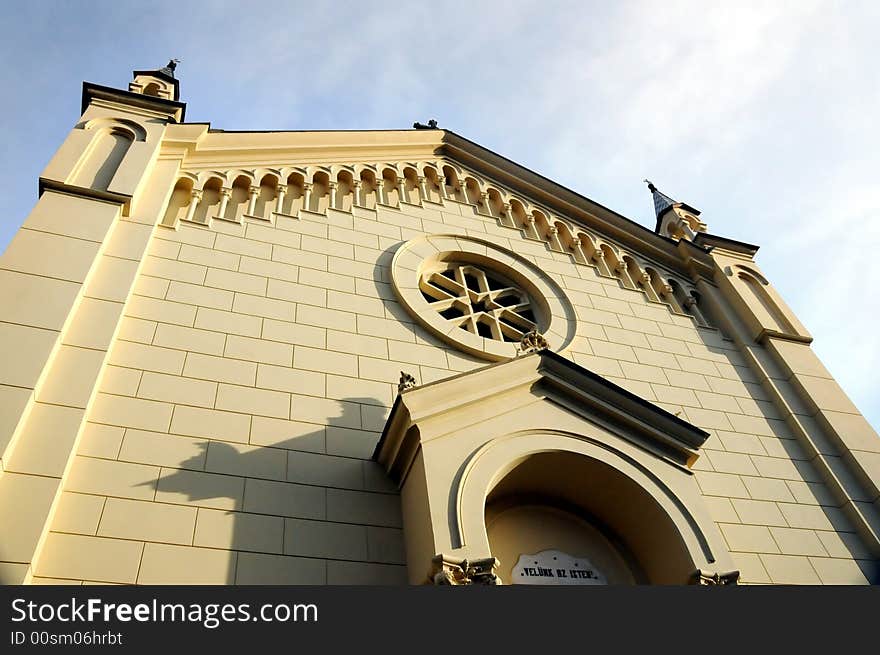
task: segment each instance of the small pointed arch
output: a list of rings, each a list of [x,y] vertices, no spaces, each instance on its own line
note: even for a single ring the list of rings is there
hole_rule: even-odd
[[[648,278],[643,280],[643,289],[650,299],[655,302],[669,304],[664,298],[666,294],[666,285],[661,276],[655,268],[648,266],[644,266],[644,274]]]
[[[553,225],[555,229],[558,242],[562,251],[568,254],[577,264],[587,264],[587,260],[579,241],[575,236],[573,230],[564,222],[560,220],[556,220]]]
[[[487,209],[488,215],[498,219],[502,225],[509,227],[514,227],[511,225],[507,225],[503,218],[505,214],[505,197],[500,190],[494,187],[488,187],[486,192],[487,194],[488,204]]]
[[[647,295],[649,299],[656,300],[656,297],[650,288],[650,281],[648,276],[644,269],[637,259],[633,256],[628,254],[623,254],[622,259],[626,267],[626,272],[633,286],[631,288],[641,291]]]
[[[228,186],[228,177],[227,173],[220,171],[209,170],[207,171],[202,171],[197,174],[197,180],[196,189],[203,189],[206,184],[213,178],[220,179],[221,185]],[[246,174],[252,178],[252,174],[246,171],[240,171]]]
[[[338,167],[335,172],[336,190],[336,196],[334,208],[341,211],[350,212],[354,203],[354,181],[352,169],[349,167]]]
[[[242,169],[235,169],[227,172],[223,175],[224,185],[230,186],[236,179],[242,177],[248,180],[249,185],[256,185],[256,180],[259,179],[254,176],[254,171]]]
[[[411,204],[419,205],[422,199],[420,186],[418,169],[412,165],[404,165],[402,173],[405,182],[404,189],[405,196],[403,200]]]
[[[483,191],[483,185],[478,179],[470,175],[466,175],[463,181],[463,185],[465,193],[465,201],[470,204],[475,205],[480,207],[482,212],[488,214],[490,213],[489,209],[484,202],[482,197]]]
[[[318,213],[325,213],[330,204],[330,177],[329,170],[315,170],[312,175],[311,182],[312,185],[308,210]]]
[[[735,265],[734,268],[743,273],[753,278],[763,286],[768,286],[769,282],[766,278],[753,268],[741,265]]]
[[[667,293],[663,294],[662,298],[667,302],[676,313],[683,314],[691,316],[690,312],[685,308],[686,294],[684,290],[684,286],[680,281],[673,277],[666,277],[666,289]]]
[[[246,210],[248,203],[252,178],[246,172],[242,171],[232,179],[232,183],[229,197],[222,218],[240,223]]]
[[[211,217],[215,216],[221,200],[221,190],[224,185],[224,180],[216,176],[211,176],[203,185],[201,191],[201,199],[192,217],[192,221],[200,224],[209,225]]]
[[[390,206],[399,206],[400,202],[400,194],[398,181],[401,177],[396,167],[397,166],[385,165],[381,167],[381,178],[380,182],[382,185],[381,194],[383,203]]]
[[[139,123],[129,119],[122,118],[100,117],[88,121],[81,126],[86,130],[115,130],[127,134],[132,141],[139,141],[143,142],[147,141],[147,130]]]
[[[449,164],[445,164],[442,168],[442,180],[445,190],[445,197],[460,202],[467,202],[466,192],[463,186],[456,168]]]
[[[302,169],[296,168],[281,171],[287,174],[286,178],[287,190],[282,208],[282,213],[292,216],[296,216],[303,207],[304,193],[305,173]]]
[[[357,179],[364,179],[363,177],[364,173],[368,173],[375,176],[377,172],[375,166],[367,164],[356,164],[353,166],[354,176]]]
[[[359,177],[361,185],[361,205],[366,208],[370,209],[374,209],[380,196],[379,184],[381,179],[372,167],[361,167]]]
[[[266,177],[274,178],[276,185],[282,183],[283,177],[279,169],[269,168],[262,168],[254,170],[253,179],[259,180],[261,184]]]
[[[281,175],[281,180],[289,180],[291,175],[297,173],[304,177],[307,171],[299,166],[286,166],[277,170]]]
[[[440,172],[435,162],[425,161],[418,161],[415,166],[417,170],[421,171],[421,175],[425,175],[430,169],[435,175],[440,176]]]
[[[621,285],[626,288],[634,289],[635,287],[628,273],[628,265],[617,251],[617,250],[608,244],[603,242],[599,247],[604,255],[604,259],[608,266],[609,272],[620,281]]]
[[[130,121],[108,120],[102,122],[98,119],[86,124],[85,129],[92,131],[91,137],[73,170],[69,178],[73,185],[104,191],[109,189],[127,154],[133,144],[146,134],[138,125],[138,130],[129,127],[128,123],[136,124]]]
[[[586,231],[578,230],[576,236],[583,251],[589,265],[595,266],[597,271],[601,276],[615,278],[611,262],[606,259],[606,253],[599,245],[593,235]]]
[[[256,199],[249,199],[249,215],[258,218],[269,220],[277,198],[279,179],[276,173],[265,173],[259,180],[258,184],[254,185],[256,188]],[[250,193],[253,194],[253,188]]]
[[[426,164],[423,169],[423,177],[425,181],[424,186],[425,194],[423,199],[430,202],[441,203],[445,195],[445,183],[435,166],[431,164]]]
[[[177,181],[173,189],[166,208],[161,224],[167,227],[175,228],[180,220],[186,218],[189,211],[191,203],[196,202],[193,196],[193,191],[196,180],[195,176],[188,174],[183,174]]]
[[[689,288],[687,294],[687,308],[699,325],[706,327],[710,327],[710,324],[702,307],[702,296],[698,291],[692,288]]]
[[[531,226],[532,238],[549,243],[550,244],[552,239],[550,219],[547,214],[542,209],[533,208],[530,213],[531,220],[529,221]]]
[[[531,232],[530,224],[529,220],[530,214],[525,203],[517,198],[512,198],[509,203],[508,211],[512,226],[522,231],[524,236],[529,236]]]
[[[768,292],[769,282],[758,272],[745,266],[737,265],[733,267],[747,304],[762,325],[782,333],[797,334],[798,332],[779,307],[772,295]]]

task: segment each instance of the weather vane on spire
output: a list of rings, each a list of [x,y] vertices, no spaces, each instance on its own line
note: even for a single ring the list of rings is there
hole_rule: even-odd
[[[169,60],[168,64],[161,71],[166,72],[173,78],[175,77],[174,72],[177,66],[180,62],[180,60],[175,58]]]

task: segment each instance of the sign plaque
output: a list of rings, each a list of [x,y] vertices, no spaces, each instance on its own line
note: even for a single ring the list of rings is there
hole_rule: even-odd
[[[512,570],[510,584],[551,585],[608,585],[607,580],[603,574],[597,570],[587,558],[578,558],[563,552],[555,550],[545,550],[535,554],[522,554]]]

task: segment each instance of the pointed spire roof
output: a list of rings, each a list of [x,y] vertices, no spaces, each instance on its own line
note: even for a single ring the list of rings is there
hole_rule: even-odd
[[[654,204],[656,218],[659,220],[662,215],[676,204],[676,201],[657,189],[653,183],[646,179],[644,180],[647,184],[649,189],[652,193]]]
[[[657,222],[656,221],[655,232],[659,232],[662,217],[666,212],[674,207],[681,207],[695,216],[700,216],[700,211],[685,203],[676,201],[656,188],[656,186],[646,178],[643,182],[647,183],[649,189],[652,194]]]

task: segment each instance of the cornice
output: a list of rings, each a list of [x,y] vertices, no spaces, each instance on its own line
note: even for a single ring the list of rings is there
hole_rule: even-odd
[[[409,437],[414,427],[418,431],[420,443],[436,437],[428,427],[433,419],[465,411],[476,404],[521,388],[527,388],[539,393],[544,401],[553,402],[584,418],[612,430],[621,437],[678,467],[686,468],[696,459],[698,450],[708,437],[708,433],[602,377],[549,350],[543,351],[491,365],[439,381],[402,391],[397,398],[372,457],[397,477],[404,478],[420,446]]]
[[[129,107],[134,107],[152,112],[168,120],[178,123],[182,122],[185,117],[186,103],[168,100],[152,96],[122,90],[83,81],[81,113],[85,113],[86,109],[93,100],[103,100],[117,103]]]
[[[299,166],[394,162],[424,162],[440,157],[467,167],[477,174],[538,206],[542,206],[575,226],[596,232],[622,247],[673,271],[711,279],[712,261],[705,247],[693,247],[687,258],[698,265],[690,265],[683,260],[677,241],[666,238],[612,210],[451,131],[445,130],[263,131],[227,131],[207,129],[193,142],[187,138],[185,146],[169,135],[176,145],[186,147],[185,168],[193,172],[215,170],[223,167],[238,168],[271,167],[279,164]]]
[[[446,154],[466,165],[471,166],[476,171],[544,204],[549,208],[563,214],[586,227],[606,234],[623,245],[669,266],[680,268],[681,264],[676,248],[676,242],[656,234],[651,230],[593,200],[555,182],[521,165],[451,131],[443,130],[444,145],[439,154]]]

